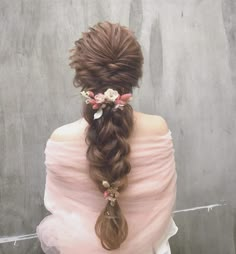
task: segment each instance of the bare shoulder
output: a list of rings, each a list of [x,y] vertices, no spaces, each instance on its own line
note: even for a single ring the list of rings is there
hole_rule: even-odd
[[[155,115],[154,118],[154,126],[156,126],[156,127],[154,131],[156,131],[156,133],[160,135],[164,135],[168,133],[169,129],[167,122],[164,117],[157,115]]]
[[[79,127],[78,124],[79,121],[74,121],[76,122],[69,123],[59,127],[55,129],[52,133],[50,137],[51,140],[58,141],[69,141],[73,140],[78,139],[79,136],[81,131],[79,130],[81,129],[77,127]]]
[[[164,135],[168,133],[169,129],[168,124],[166,120],[163,116],[157,115],[153,115],[141,113],[142,114],[138,114],[138,125],[141,127],[139,128],[141,132],[153,135]]]

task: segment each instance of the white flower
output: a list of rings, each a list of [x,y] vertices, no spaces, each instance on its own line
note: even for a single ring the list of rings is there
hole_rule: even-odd
[[[81,95],[87,98],[91,98],[90,97],[87,92],[83,91],[79,92],[81,93]]]
[[[94,99],[95,99],[97,103],[101,103],[105,101],[106,98],[104,94],[100,93],[96,95],[95,95]]]
[[[90,103],[91,99],[89,98],[85,100],[85,103],[88,104]]]
[[[119,93],[117,91],[110,88],[106,90],[104,94],[106,99],[110,101],[113,101],[114,102],[119,95]]]

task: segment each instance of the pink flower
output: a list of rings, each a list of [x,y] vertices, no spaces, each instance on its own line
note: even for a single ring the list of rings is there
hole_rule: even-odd
[[[124,94],[120,96],[115,100],[115,104],[116,104],[115,108],[121,107],[128,103],[128,101],[132,99],[132,94],[130,93],[126,94]]]
[[[103,103],[104,102],[106,98],[104,94],[100,93],[96,94],[98,95],[94,95],[96,96],[94,97],[96,101],[96,103]]]
[[[94,93],[91,91],[87,91],[87,93],[90,97],[94,97]]]
[[[132,94],[130,93],[125,94],[121,95],[120,100],[127,101],[132,98]]]
[[[98,109],[100,106],[101,105],[96,103],[94,104],[93,104],[92,108],[94,109]]]
[[[107,190],[106,192],[105,190],[104,195],[105,198],[109,196],[109,192]]]
[[[126,104],[126,102],[121,100],[117,100],[116,99],[115,104],[119,104],[124,105]]]

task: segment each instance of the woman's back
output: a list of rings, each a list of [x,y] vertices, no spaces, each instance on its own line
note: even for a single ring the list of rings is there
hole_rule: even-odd
[[[46,158],[45,163],[47,170],[47,175],[44,198],[45,206],[52,214],[46,217],[37,228],[37,232],[43,251],[48,254],[58,253],[65,254],[73,254],[86,253],[101,254],[110,252],[102,248],[94,230],[94,225],[99,214],[104,207],[106,202],[89,176],[88,165],[85,154],[87,146],[84,141],[87,122],[82,118],[77,121],[58,128],[54,131],[47,143],[45,151]],[[178,231],[171,217],[175,202],[176,188],[176,177],[174,151],[171,134],[166,122],[162,117],[149,115],[134,111],[134,129],[129,139],[131,150],[129,157],[131,165],[131,171],[128,175],[129,183],[127,189],[119,195],[119,204],[127,220],[129,226],[128,237],[119,249],[113,250],[113,254],[152,254],[153,247],[158,254],[164,254],[168,245],[167,239]]]
[[[82,37],[74,42],[75,46],[71,50],[70,65],[75,71],[73,82],[74,86],[82,88],[80,92],[84,100],[82,111],[82,118],[75,122],[63,126],[56,129],[47,141],[45,152],[45,162],[47,173],[44,200],[45,206],[52,214],[44,219],[37,228],[38,235],[45,253],[77,254],[81,253],[96,254],[112,253],[117,254],[152,254],[154,248],[158,254],[168,253],[167,238],[177,230],[171,216],[175,202],[176,188],[176,176],[173,144],[170,130],[162,117],[149,115],[134,111],[129,102],[132,98],[134,88],[139,87],[139,80],[142,76],[142,66],[144,62],[141,46],[136,39],[133,32],[118,23],[114,24],[104,21],[90,27],[90,31],[82,33]]]

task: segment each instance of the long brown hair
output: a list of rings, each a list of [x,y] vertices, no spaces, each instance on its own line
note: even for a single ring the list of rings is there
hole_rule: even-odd
[[[75,47],[69,51],[73,53],[69,58],[71,61],[69,65],[75,69],[75,76],[73,81],[74,87],[82,87],[82,90],[91,91],[95,94],[102,93],[109,88],[117,90],[119,94],[132,93],[132,87],[139,87],[138,81],[142,76],[143,57],[140,45],[136,39],[134,33],[126,27],[122,26],[118,23],[115,24],[106,21],[98,23],[92,27],[89,27],[90,32],[84,32],[79,40],[75,41]],[[129,143],[126,141],[132,132],[134,124],[133,119],[133,109],[130,104],[126,104],[122,110],[120,109],[113,111],[113,104],[107,104],[103,111],[103,115],[98,119],[92,119],[95,111],[90,104],[83,103],[83,116],[88,123],[86,135],[86,143],[88,146],[86,154],[89,165],[89,175],[102,193],[106,190],[102,183],[105,180],[117,187],[119,192],[123,191],[127,187],[128,181],[127,176],[132,168],[127,158],[131,150]],[[95,226],[95,232],[100,239],[103,247],[108,250],[113,250],[119,248],[122,242],[124,242],[128,234],[128,224],[123,214],[119,205],[118,200],[116,200],[115,205],[111,206],[109,201],[98,217]]]

